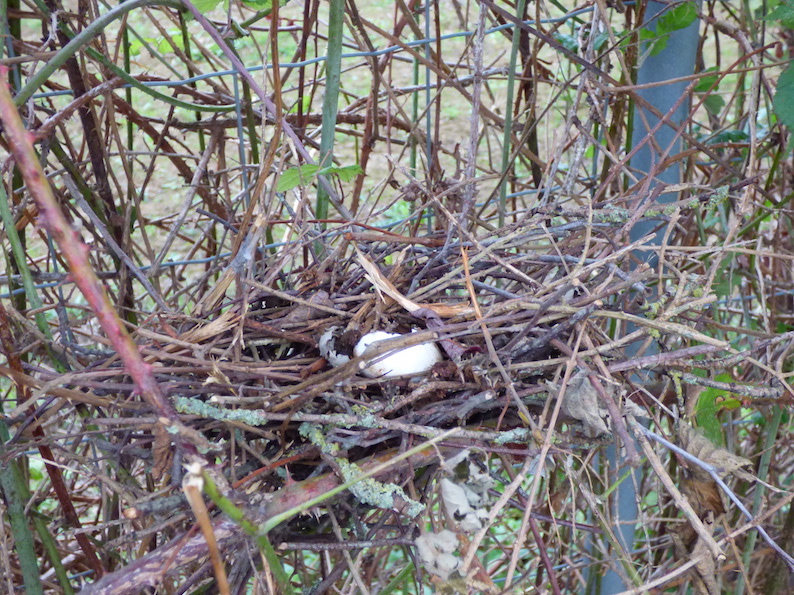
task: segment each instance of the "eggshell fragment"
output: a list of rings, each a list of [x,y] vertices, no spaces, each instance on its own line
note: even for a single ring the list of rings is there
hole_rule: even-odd
[[[372,378],[422,374],[428,372],[434,365],[442,360],[441,352],[434,343],[424,343],[419,345],[410,346],[378,357],[376,361],[363,370],[363,374]],[[354,348],[354,356],[362,356],[369,346],[381,341],[402,336],[403,335],[381,331],[376,331],[364,335]]]
[[[336,326],[332,326],[325,331],[318,341],[319,350],[321,354],[333,367],[337,367],[349,362],[351,358],[347,355],[338,351],[336,346],[337,340],[341,331],[340,327]]]

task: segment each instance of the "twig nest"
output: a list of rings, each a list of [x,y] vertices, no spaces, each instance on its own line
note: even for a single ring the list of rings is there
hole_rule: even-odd
[[[429,371],[434,365],[442,360],[441,352],[434,343],[423,343],[423,344],[402,348],[379,357],[369,366],[363,370],[363,374],[372,378],[423,374]],[[369,346],[381,341],[402,336],[403,335],[381,331],[375,331],[364,335],[354,348],[354,356],[362,356]]]

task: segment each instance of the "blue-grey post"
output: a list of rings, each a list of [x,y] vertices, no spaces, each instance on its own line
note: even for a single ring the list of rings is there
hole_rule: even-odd
[[[647,56],[640,66],[637,79],[637,85],[666,81],[693,74],[698,46],[700,21],[696,20],[690,27],[672,33],[664,50],[654,56]],[[628,552],[632,550],[635,540],[635,528],[637,516],[637,494],[635,490],[641,479],[639,471],[634,471],[635,481],[628,478],[620,484],[612,513],[618,524],[614,530]],[[680,138],[676,139],[676,132],[671,126],[663,125],[654,134],[654,143],[645,143],[632,158],[630,165],[635,174],[639,176],[648,175],[653,167],[666,157],[680,152],[682,147]],[[663,115],[671,109],[685,92],[688,81],[671,83],[639,90],[638,94],[652,105]],[[645,109],[636,107],[634,115],[633,147],[640,143],[660,120]],[[614,570],[608,570],[596,592],[600,595],[609,595],[623,591],[631,587]],[[648,187],[649,192],[660,183],[665,185],[681,183],[680,166],[676,163],[655,175]],[[648,2],[645,13],[645,26],[654,30],[656,20],[660,13],[671,8],[670,3]],[[635,241],[652,232],[658,221],[646,221],[640,220],[631,231],[630,240]],[[679,125],[687,116],[691,101],[687,99],[682,101],[671,119],[672,123]],[[611,469],[617,469],[621,458],[613,445],[607,451]],[[644,250],[636,255],[641,260],[655,266],[657,259],[653,253]],[[629,358],[635,355],[640,346],[640,341],[626,347],[625,355]],[[663,197],[668,202],[678,199],[674,194],[668,194]],[[656,235],[655,245],[660,245],[664,230]],[[645,354],[650,354],[655,347],[653,342]],[[598,583],[591,578],[589,582],[591,587]],[[617,482],[619,472],[612,479]],[[668,153],[660,156],[659,151]]]

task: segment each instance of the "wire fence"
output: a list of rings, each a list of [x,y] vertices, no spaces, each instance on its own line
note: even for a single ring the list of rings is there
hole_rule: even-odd
[[[14,557],[0,557],[9,585],[33,592],[133,593],[148,588],[265,592],[266,583],[289,591],[415,593],[457,588],[477,593],[597,590],[601,575],[617,574],[627,590],[690,584],[697,593],[776,592],[772,576],[785,576],[789,497],[766,486],[790,487],[792,452],[788,443],[792,336],[791,157],[772,97],[792,42],[749,4],[667,2],[651,20],[649,2],[599,2],[572,11],[559,2],[309,0],[263,12],[237,2],[207,14],[174,0],[129,0],[119,5],[24,1],[3,14],[10,97],[0,99],[6,172],[0,204],[5,262],[0,299],[0,387],[4,395],[0,459],[20,467],[15,479],[0,472],[0,490],[14,480],[22,497],[8,507],[19,549],[28,517],[43,520]],[[677,82],[685,89],[662,109],[643,94],[662,83],[637,84],[641,68],[692,23],[700,27],[694,73]],[[427,342],[438,344],[437,361],[415,378],[372,377],[372,367]],[[641,530],[626,544],[614,531],[628,524],[616,507],[617,493],[632,482]],[[9,114],[19,109],[36,152],[19,152]],[[38,163],[67,222],[57,225],[40,180],[26,173]],[[373,330],[390,336],[372,351],[358,347]],[[624,448],[614,458],[600,455],[608,445]],[[647,167],[637,164],[644,146],[652,156]]]

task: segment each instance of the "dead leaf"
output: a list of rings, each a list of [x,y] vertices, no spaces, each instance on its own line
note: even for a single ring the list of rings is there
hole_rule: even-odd
[[[220,278],[211,289],[196,305],[193,310],[192,315],[197,318],[203,318],[212,311],[219,306],[232,282],[241,274],[253,257],[259,239],[267,222],[267,218],[263,214],[259,213],[246,234],[239,238],[235,248],[236,254],[229,262]]]
[[[207,377],[202,384],[206,385],[215,383],[225,385],[230,385],[231,383],[230,379],[224,374],[218,365],[217,361],[213,359],[212,362],[211,370]]]
[[[293,310],[282,319],[282,323],[300,323],[305,322],[326,316],[323,311],[305,304],[298,304]],[[334,303],[329,294],[325,290],[320,290],[309,297],[308,302],[322,306],[333,308]]]
[[[716,518],[725,513],[726,511],[718,485],[707,473],[705,478],[698,474],[689,474],[688,476],[681,479],[680,484],[681,492],[687,499],[695,512],[699,518],[703,519],[711,512]]]
[[[419,536],[415,541],[418,556],[425,568],[432,574],[439,577],[442,581],[447,581],[452,573],[460,567],[462,560],[453,555],[458,546],[458,541],[454,532],[447,530],[443,530],[438,533],[425,533]]]
[[[423,304],[422,307],[432,310],[441,318],[452,318],[458,316],[465,316],[473,314],[474,310],[471,306],[465,303],[454,304],[434,303]]]
[[[473,308],[467,304],[419,304],[402,295],[396,288],[380,271],[375,263],[368,258],[355,246],[358,261],[364,269],[366,278],[370,281],[380,295],[385,294],[395,301],[407,311],[412,313],[424,308],[431,310],[440,317],[447,318],[463,315],[473,312]]]
[[[674,546],[676,558],[683,560],[698,559],[694,567],[690,572],[693,579],[694,592],[698,595],[719,595],[720,591],[716,579],[717,574],[716,561],[704,539],[697,534],[688,522],[687,524],[670,532]],[[704,525],[710,533],[713,533],[715,518],[710,514],[704,518]]]
[[[714,466],[722,477],[729,474],[736,474],[743,467],[752,465],[751,461],[743,457],[731,453],[725,449],[714,445],[710,440],[689,424],[682,422],[677,429],[682,448],[703,462]],[[693,475],[698,473],[694,468]]]
[[[598,394],[585,373],[578,373],[570,381],[565,392],[561,408],[564,414],[582,422],[588,436],[593,437],[610,433],[606,420],[608,416],[607,410],[600,405]],[[611,390],[611,386],[607,385],[604,390]]]
[[[473,508],[470,501],[470,496],[467,492],[466,488],[445,478],[440,481],[441,494],[444,505],[447,512],[458,524],[462,531],[471,533],[479,530],[483,527],[483,522],[488,516],[487,510],[480,508]],[[476,493],[469,491],[476,498]]]
[[[358,261],[365,270],[365,276],[376,289],[379,294],[386,294],[398,303],[409,312],[413,312],[423,307],[407,298],[396,289],[389,279],[384,276],[373,262],[363,254],[357,246],[355,246]]]
[[[163,425],[159,424],[155,424],[152,430],[155,438],[152,450],[152,454],[154,461],[152,472],[153,479],[158,482],[163,476],[166,471],[170,468],[173,454],[171,435],[167,431]]]
[[[180,341],[199,345],[233,328],[239,322],[239,314],[231,311],[226,311],[216,318],[194,327],[183,333],[179,337]]]
[[[192,315],[197,318],[203,318],[217,307],[225,296],[227,290],[235,278],[235,272],[231,269],[227,268],[223,273],[221,277],[214,285],[210,291],[206,293],[196,305],[193,310]]]

